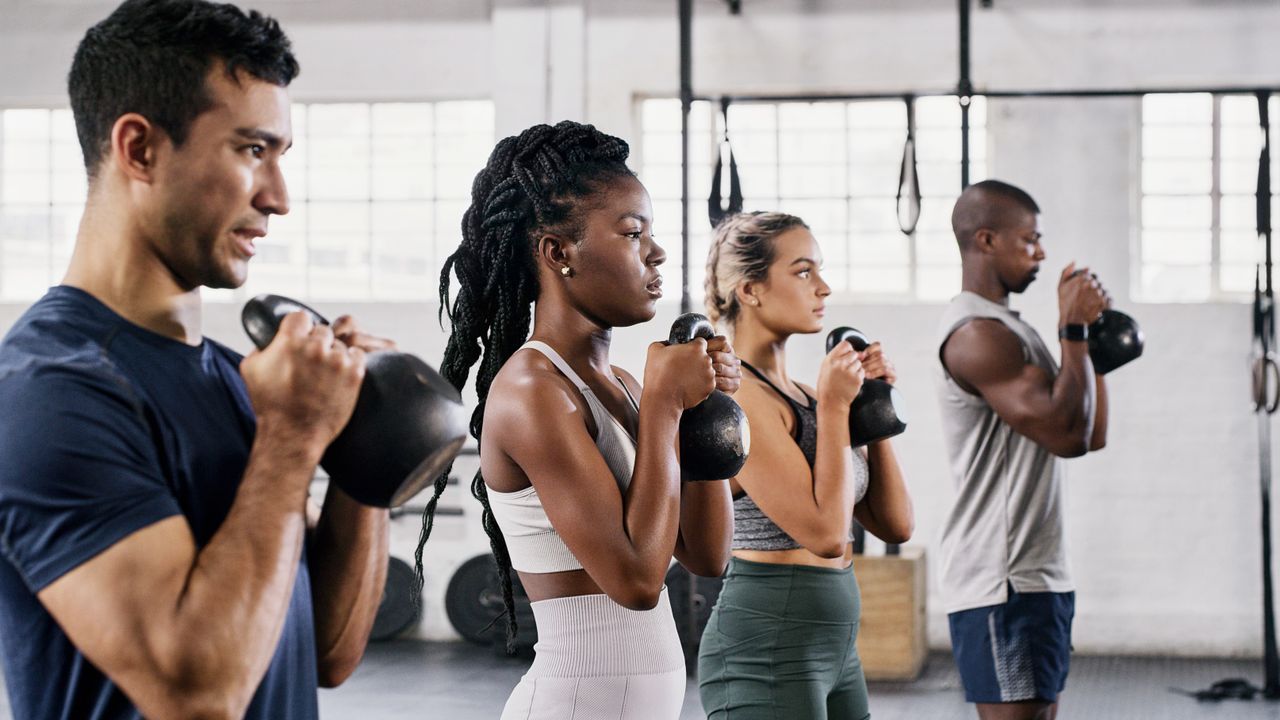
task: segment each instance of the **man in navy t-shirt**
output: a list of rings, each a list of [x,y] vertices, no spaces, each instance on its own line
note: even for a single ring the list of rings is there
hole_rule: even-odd
[[[317,685],[335,686],[352,672],[364,649],[381,593],[387,561],[387,511],[361,506],[332,485],[315,527],[307,527],[307,488],[323,450],[350,418],[364,370],[364,350],[387,346],[359,332],[349,318],[315,328],[300,312],[286,317],[272,345],[245,358],[202,335],[200,287],[238,287],[271,215],[289,211],[279,163],[291,140],[287,85],[298,72],[287,39],[273,19],[200,0],[128,0],[86,34],[77,51],[69,79],[72,107],[89,177],[88,199],[66,278],[24,314],[0,344],[0,639],[10,703],[17,718],[245,717],[282,720],[317,718]]]

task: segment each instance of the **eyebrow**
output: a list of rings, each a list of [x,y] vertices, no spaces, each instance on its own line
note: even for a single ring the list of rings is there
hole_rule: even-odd
[[[802,263],[809,263],[815,265],[822,265],[817,261],[807,257],[801,257],[792,261],[789,265],[794,265]]]
[[[632,212],[627,212],[618,217],[619,221],[627,219],[634,219],[642,223],[651,223],[650,219],[641,214]]]
[[[246,139],[257,140],[268,146],[272,150],[288,150],[292,145],[292,141],[285,145],[283,138],[278,135],[264,130],[252,128],[237,128],[234,133]]]

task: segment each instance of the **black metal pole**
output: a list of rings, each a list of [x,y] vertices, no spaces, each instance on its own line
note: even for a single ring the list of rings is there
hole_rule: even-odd
[[[960,162],[961,188],[967,188],[970,183],[970,119],[969,114],[973,87],[971,75],[970,43],[971,37],[971,0],[959,0],[959,79],[957,85],[961,115],[961,158]]]
[[[1255,412],[1258,418],[1260,474],[1263,590],[1264,654],[1264,696],[1269,699],[1280,699],[1280,652],[1277,647],[1272,560],[1271,497],[1272,474],[1270,413],[1275,408],[1267,399],[1268,370],[1275,341],[1274,296],[1272,291],[1270,154],[1269,92],[1260,90],[1257,94],[1262,141],[1255,198],[1257,211],[1257,231],[1265,246],[1264,279],[1258,278],[1255,284],[1254,333],[1255,337]]]
[[[681,255],[682,261],[681,276],[681,313],[688,313],[691,308],[689,260],[689,250],[690,240],[689,230],[690,184],[689,158],[690,136],[689,122],[693,98],[692,85],[692,0],[679,0],[680,52],[681,143]]]

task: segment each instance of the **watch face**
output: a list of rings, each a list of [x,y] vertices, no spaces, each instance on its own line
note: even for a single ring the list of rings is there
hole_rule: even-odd
[[[1074,341],[1085,341],[1088,337],[1087,326],[1080,324],[1067,324],[1060,329],[1059,334],[1059,338]]]

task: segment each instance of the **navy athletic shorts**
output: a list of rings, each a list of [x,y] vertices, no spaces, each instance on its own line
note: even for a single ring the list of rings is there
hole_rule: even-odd
[[[950,613],[949,620],[953,653],[965,691],[967,701],[974,703],[996,703],[1030,701],[1056,702],[1059,693],[1063,691],[1069,669],[1071,629],[1074,612],[1074,592],[1056,593],[1049,592],[1017,593],[1010,586],[1006,603]]]

